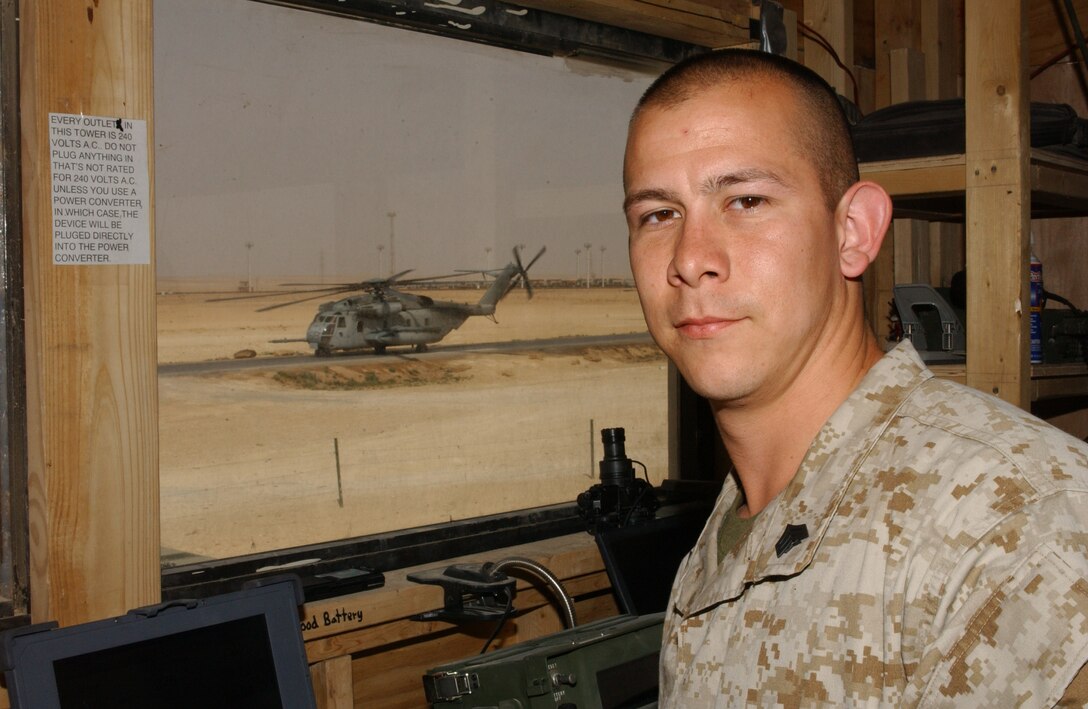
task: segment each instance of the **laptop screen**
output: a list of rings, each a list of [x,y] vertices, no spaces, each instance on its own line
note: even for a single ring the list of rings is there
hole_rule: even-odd
[[[207,599],[138,610],[120,617],[58,629],[34,630],[40,625],[13,631],[4,636],[4,656],[12,709],[80,709],[140,707],[171,709],[175,707],[281,709],[315,706],[299,623],[297,591],[291,583],[282,582]]]

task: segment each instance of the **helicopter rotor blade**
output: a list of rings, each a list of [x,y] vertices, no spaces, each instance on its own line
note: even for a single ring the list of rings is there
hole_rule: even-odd
[[[278,296],[298,293],[301,291],[295,291],[272,291],[242,295],[225,296],[221,297],[207,299],[202,302],[223,302],[241,300],[262,298]]]
[[[525,270],[528,271],[546,251],[546,247],[542,247],[526,267]]]
[[[347,288],[328,292],[328,291],[307,297],[286,302],[278,303],[260,308],[255,312],[265,312],[301,303],[337,295],[337,294],[350,292],[359,289],[353,288]]]

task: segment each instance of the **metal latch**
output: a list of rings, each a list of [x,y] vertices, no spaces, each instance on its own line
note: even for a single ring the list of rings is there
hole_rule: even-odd
[[[452,701],[471,694],[480,686],[479,677],[476,673],[449,671],[423,675],[423,682],[427,701],[431,703]]]

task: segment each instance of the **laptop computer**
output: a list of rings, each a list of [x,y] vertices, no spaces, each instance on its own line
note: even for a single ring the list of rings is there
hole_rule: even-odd
[[[50,622],[9,630],[0,636],[0,662],[5,672],[12,709],[122,709],[130,707],[165,709],[200,707],[204,709],[304,709],[316,707],[300,626],[299,607],[303,597],[297,577],[280,577],[240,591],[198,600],[175,601],[133,610],[122,616],[61,628]]]

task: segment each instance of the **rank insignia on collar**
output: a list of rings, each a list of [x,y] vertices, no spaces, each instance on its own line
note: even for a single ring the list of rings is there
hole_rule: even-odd
[[[808,538],[809,534],[806,524],[797,525],[787,524],[785,529],[775,546],[776,555],[779,559],[785,554],[803,541]]]

